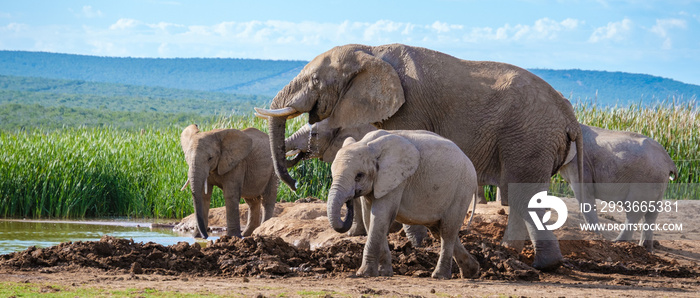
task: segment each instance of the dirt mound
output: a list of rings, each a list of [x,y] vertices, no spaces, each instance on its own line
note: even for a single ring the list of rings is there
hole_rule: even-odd
[[[279,216],[272,219],[256,230],[254,236],[241,239],[224,236],[203,246],[183,242],[169,246],[150,243],[140,243],[108,236],[93,242],[70,242],[47,248],[30,248],[24,251],[0,256],[0,266],[23,270],[40,270],[55,272],[87,267],[132,274],[155,274],[172,275],[261,277],[292,276],[350,276],[360,267],[365,237],[350,237],[337,233],[332,236],[321,236],[329,229],[323,204],[297,204],[280,208]],[[699,277],[698,268],[667,261],[632,243],[614,243],[603,240],[562,240],[559,244],[566,259],[563,267],[557,272],[564,273],[574,270],[585,272],[676,277]],[[462,229],[460,240],[481,265],[480,280],[540,280],[543,273],[531,267],[533,252],[531,244],[520,253],[500,245],[507,221],[507,213],[501,208],[485,208],[480,206],[482,212],[477,214],[470,230]],[[440,241],[429,237],[425,240],[422,247],[414,247],[401,232],[388,235],[395,274],[420,277],[430,276],[439,257]],[[458,267],[453,263],[453,277],[458,277]],[[306,244],[294,241],[306,238]]]

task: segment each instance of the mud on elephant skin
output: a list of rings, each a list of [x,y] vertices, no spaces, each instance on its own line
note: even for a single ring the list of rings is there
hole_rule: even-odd
[[[390,131],[380,130],[368,133],[360,142],[348,137],[331,167],[333,181],[327,201],[329,222],[336,231],[344,232],[348,226],[349,218],[341,220],[341,209],[344,203],[352,207],[353,199],[362,196],[363,209],[371,211],[365,213],[365,222],[369,228],[367,241],[364,248],[362,264],[357,273],[361,276],[393,276],[390,251],[387,236],[388,230],[393,220],[410,225],[424,225],[429,227],[434,236],[441,240],[440,256],[432,277],[447,279],[451,278],[452,257],[457,262],[462,278],[473,277],[478,273],[479,265],[475,258],[469,254],[459,240],[459,231],[466,215],[468,206],[477,191],[476,172],[468,157],[451,141],[427,131]],[[348,217],[352,215],[354,208],[348,208]]]
[[[596,204],[596,199],[613,202],[640,202],[640,204],[653,204],[662,200],[669,181],[677,176],[678,171],[673,161],[662,145],[648,137],[634,132],[616,131],[580,124],[583,135],[583,147],[585,151],[583,173],[585,182],[582,195],[577,187],[573,187],[576,183],[578,175],[578,164],[570,162],[560,168],[560,173],[565,180],[571,184],[579,203]],[[659,214],[658,210],[652,209],[644,210],[640,209],[636,212],[631,209],[626,214],[625,224],[636,224],[642,221],[646,224],[654,224]],[[651,252],[653,248],[653,230],[646,230],[641,233],[639,244]],[[591,208],[582,213],[589,224],[598,224],[598,216],[595,209]],[[632,228],[621,231],[615,241],[631,241],[633,232]]]
[[[311,125],[327,118],[331,127],[350,127],[363,124],[372,124],[382,129],[425,130],[434,132],[454,142],[472,161],[477,172],[480,185],[495,185],[500,188],[503,200],[512,208],[509,223],[515,233],[523,235],[536,243],[534,267],[540,269],[554,269],[560,265],[562,258],[557,239],[551,231],[539,231],[527,212],[527,202],[538,192],[546,190],[550,177],[558,171],[575,141],[581,153],[581,131],[571,104],[545,81],[524,69],[512,65],[495,62],[462,60],[446,54],[428,49],[397,44],[374,46],[352,44],[336,47],[316,57],[287,85],[274,98],[269,109],[255,109],[259,114],[270,117],[269,130],[275,171],[282,180],[293,189],[295,181],[286,170],[284,137],[286,119],[308,112]],[[534,187],[509,191],[508,185],[514,183],[529,183]],[[578,160],[582,166],[582,154]]]
[[[243,130],[229,129],[217,129],[200,133],[198,126],[194,124],[184,129],[181,135],[181,145],[189,168],[187,183],[183,186],[183,190],[190,185],[199,233],[203,238],[207,238],[208,216],[213,186],[217,186],[222,189],[225,201],[227,224],[227,235],[240,237],[251,235],[254,229],[273,215],[277,195],[278,179],[274,173],[270,152],[268,135],[254,128],[248,128]],[[239,204],[242,197],[248,205],[250,209],[245,230],[241,234]]]

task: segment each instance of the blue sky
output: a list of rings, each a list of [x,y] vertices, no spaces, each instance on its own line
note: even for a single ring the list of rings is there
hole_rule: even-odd
[[[335,1],[189,1],[169,0],[69,1],[0,0],[0,50],[40,51],[105,56],[155,57],[216,57],[309,60],[334,46],[350,43],[377,45],[389,43],[402,43],[434,49],[468,60],[489,60],[505,62],[528,68],[578,69],[616,71],[650,74],[700,85],[700,0],[553,1],[535,0],[510,1],[456,0],[428,1]]]

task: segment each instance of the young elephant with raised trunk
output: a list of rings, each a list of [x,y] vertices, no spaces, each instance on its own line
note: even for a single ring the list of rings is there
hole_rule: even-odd
[[[254,229],[273,215],[277,192],[278,180],[274,172],[271,158],[268,135],[254,128],[248,128],[243,130],[229,129],[217,129],[205,132],[200,132],[198,126],[194,124],[184,129],[181,135],[181,145],[189,167],[187,183],[191,186],[193,200],[198,229],[201,236],[207,239],[208,216],[213,186],[217,186],[222,189],[226,208],[227,235],[240,237],[251,235]],[[242,197],[249,206],[246,228],[241,235],[239,204]]]
[[[572,187],[579,202],[596,205],[595,199],[612,202],[629,202],[630,206],[654,205],[658,207],[657,202],[662,199],[670,177],[677,177],[677,169],[664,147],[652,139],[638,133],[608,130],[581,124],[584,151],[583,176],[584,180],[583,197],[579,192],[577,187]],[[657,208],[635,208],[627,212],[625,224],[638,224],[642,219],[644,224],[654,224],[659,213]],[[567,182],[575,184],[578,180],[578,165],[574,162],[568,162],[561,167],[560,173]],[[643,246],[649,251],[653,251],[653,230],[647,230],[642,232],[639,244]],[[584,217],[589,224],[598,224],[598,217],[595,209],[583,210]],[[633,229],[624,229],[620,233],[615,241],[632,241]],[[571,155],[570,160],[575,158]]]
[[[432,277],[448,279],[452,276],[452,257],[457,262],[462,278],[475,276],[480,266],[475,258],[469,254],[459,240],[458,234],[464,220],[469,203],[477,189],[476,172],[470,160],[454,143],[433,133],[425,131],[391,131],[379,130],[368,134],[358,142],[349,137],[337,154],[331,168],[333,181],[328,200],[328,215],[331,226],[340,233],[349,230],[354,211],[353,198],[364,196],[364,209],[370,210],[368,238],[364,249],[362,265],[357,274],[361,276],[391,276],[393,272],[387,234],[390,225],[395,220],[404,224],[427,226],[435,236],[441,240],[440,256]],[[340,217],[343,203],[349,207],[345,221]]]

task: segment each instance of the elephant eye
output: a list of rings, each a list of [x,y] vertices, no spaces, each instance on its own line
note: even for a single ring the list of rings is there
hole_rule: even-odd
[[[365,174],[361,172],[357,174],[355,178],[355,181],[358,182],[363,178]]]
[[[313,73],[311,79],[312,83],[314,86],[318,86],[320,82],[318,78],[318,75],[315,73]]]

